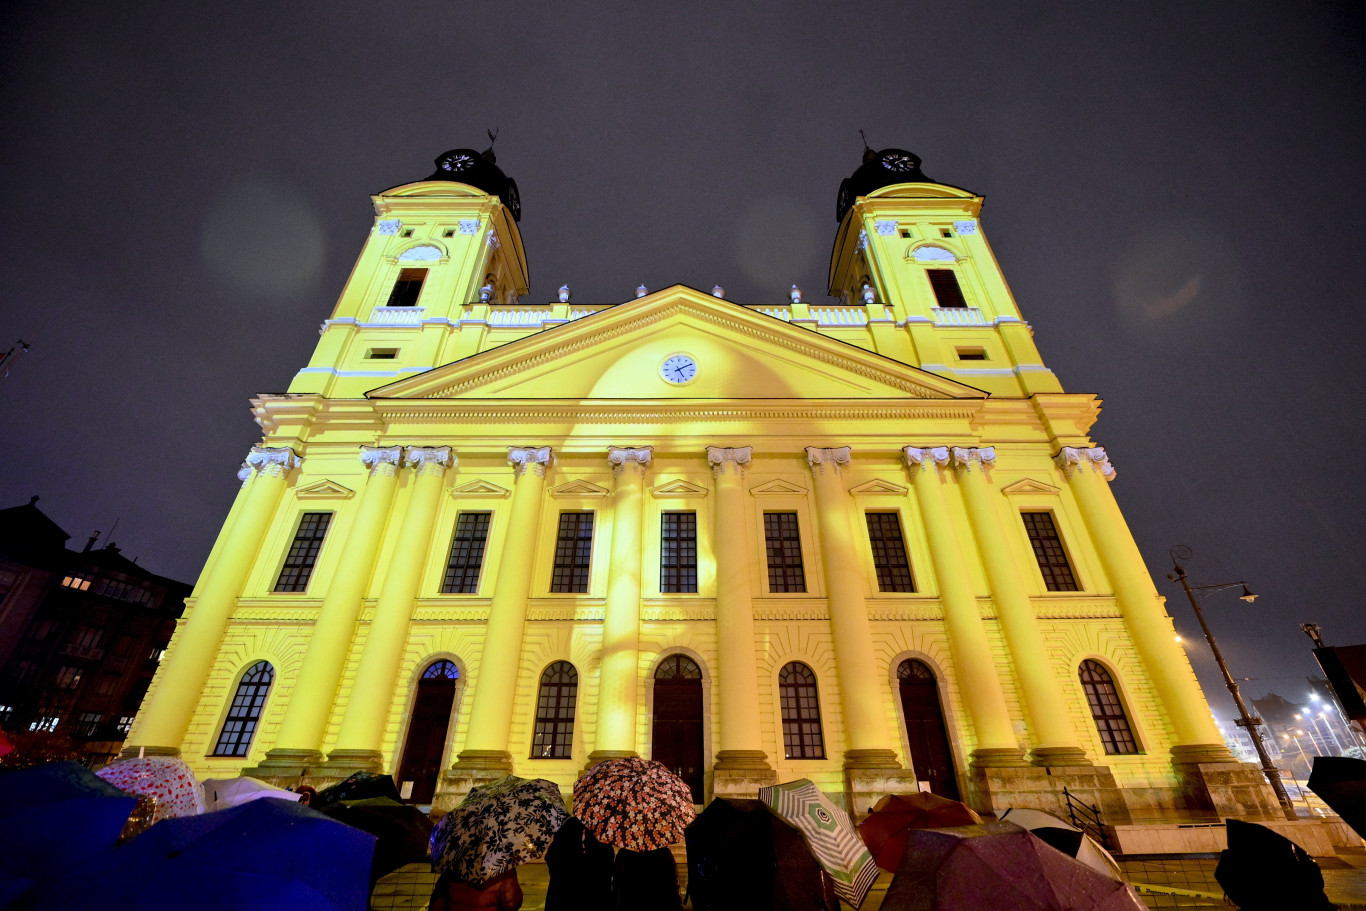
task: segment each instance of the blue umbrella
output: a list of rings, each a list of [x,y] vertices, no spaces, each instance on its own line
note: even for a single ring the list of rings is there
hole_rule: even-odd
[[[194,908],[198,911],[301,911],[364,911],[368,904],[370,867],[376,838],[296,803],[277,800],[260,800],[204,815],[163,820],[95,864],[70,872],[62,883],[43,883],[26,896],[17,907],[27,909],[65,909],[89,906],[108,911]]]

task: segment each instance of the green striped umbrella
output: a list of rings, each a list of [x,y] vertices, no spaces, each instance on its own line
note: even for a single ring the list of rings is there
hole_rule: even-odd
[[[759,798],[774,815],[800,832],[818,863],[832,877],[836,894],[855,908],[860,907],[878,875],[878,869],[871,855],[857,834],[847,814],[835,805],[807,778],[759,789]]]

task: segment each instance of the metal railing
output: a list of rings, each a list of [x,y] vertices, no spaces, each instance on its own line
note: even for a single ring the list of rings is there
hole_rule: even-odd
[[[1101,809],[1096,805],[1090,805],[1079,799],[1064,786],[1063,793],[1070,823],[1075,826],[1093,838],[1108,850],[1111,847],[1101,820]]]

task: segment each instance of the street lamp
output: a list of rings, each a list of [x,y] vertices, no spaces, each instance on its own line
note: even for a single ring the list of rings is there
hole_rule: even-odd
[[[1167,578],[1180,582],[1194,611],[1217,663],[1240,714],[1235,723],[1245,728],[1259,757],[1264,774],[1287,815],[1296,818],[1294,806],[1284,786],[1279,770],[1273,765],[1258,728],[1262,720],[1251,715],[1242,698],[1238,687],[1227,666],[1200,608],[1196,592],[1209,593],[1238,587],[1242,588],[1241,600],[1252,602],[1257,596],[1250,591],[1244,581],[1198,586],[1192,586],[1180,561],[1190,558],[1191,550],[1181,544],[1171,548],[1169,554],[1173,562],[1173,573]]]

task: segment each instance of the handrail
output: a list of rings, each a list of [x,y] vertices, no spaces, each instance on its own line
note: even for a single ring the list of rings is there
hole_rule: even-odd
[[[1094,838],[1106,849],[1110,849],[1110,844],[1101,820],[1101,809],[1096,805],[1090,805],[1075,797],[1065,786],[1063,794],[1069,817],[1069,821],[1075,826]]]

